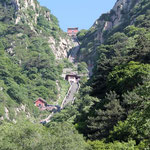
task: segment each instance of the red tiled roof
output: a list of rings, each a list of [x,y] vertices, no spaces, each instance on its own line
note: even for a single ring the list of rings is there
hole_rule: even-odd
[[[41,102],[42,100],[42,102],[47,104],[47,103],[44,99],[40,98],[39,98],[35,101],[33,102],[35,103],[40,100]]]
[[[73,27],[75,28],[68,28],[68,30],[71,30],[78,29],[78,27]]]

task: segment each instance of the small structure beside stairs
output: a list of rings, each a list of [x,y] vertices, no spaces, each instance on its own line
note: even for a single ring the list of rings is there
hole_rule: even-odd
[[[45,107],[47,106],[47,102],[43,99],[42,98],[38,98],[34,103],[36,107],[40,108]]]
[[[78,83],[79,79],[80,81],[80,76],[79,76],[75,74],[67,74],[65,78],[65,80],[66,80],[70,83],[74,82],[72,83]]]
[[[58,111],[60,110],[60,106],[56,105],[51,105],[47,104],[47,103],[44,99],[40,98],[39,98],[34,102],[35,106],[39,108],[39,110],[43,111],[47,110],[45,111],[55,111],[53,112]]]

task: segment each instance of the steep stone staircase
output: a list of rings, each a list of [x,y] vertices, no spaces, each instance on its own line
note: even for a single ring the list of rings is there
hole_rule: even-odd
[[[62,103],[61,108],[62,109],[69,103],[73,103],[74,101],[75,95],[79,89],[80,85],[79,87],[79,83],[72,83],[70,88],[67,94]]]
[[[63,109],[67,104],[72,103],[73,103],[75,98],[75,94],[76,94],[80,87],[80,86],[78,82],[76,83],[70,83],[70,87],[61,105],[61,109]],[[74,64],[74,67],[77,68],[77,64],[76,60],[77,56],[77,53],[80,47],[78,40],[75,38],[73,39],[75,47],[72,50],[68,58],[69,61]],[[42,120],[41,119],[41,123],[45,124],[50,122],[51,119],[55,113],[58,113],[56,112],[52,112],[48,117]],[[63,71],[64,72],[71,72],[72,74],[72,68],[68,68]],[[62,75],[65,76],[65,73]]]

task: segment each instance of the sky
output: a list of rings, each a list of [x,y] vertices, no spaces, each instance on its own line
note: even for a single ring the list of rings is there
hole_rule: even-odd
[[[56,16],[58,18],[59,22],[59,24],[62,30],[67,31],[67,28],[72,27],[79,27],[79,30],[84,29],[89,29],[100,16],[102,13],[106,13],[110,11],[110,9],[112,9],[114,5],[117,0],[38,0],[42,6],[44,6],[50,9],[52,14]]]

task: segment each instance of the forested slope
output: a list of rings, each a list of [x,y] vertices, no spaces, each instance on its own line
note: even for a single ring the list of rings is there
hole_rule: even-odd
[[[108,13],[101,16],[95,23],[89,31],[83,30],[77,34],[81,44],[81,48],[78,54],[80,60],[90,60],[94,65],[93,76],[88,80],[83,76],[80,82],[81,87],[76,97],[74,104],[66,106],[61,112],[54,115],[50,123],[43,126],[35,123],[33,117],[30,121],[23,118],[30,116],[39,116],[39,112],[33,105],[33,101],[39,96],[48,100],[48,102],[55,101],[57,98],[56,80],[61,80],[60,76],[63,66],[59,64],[56,60],[53,52],[59,49],[54,48],[54,44],[62,46],[60,37],[66,36],[59,28],[56,18],[50,14],[46,8],[40,7],[37,1],[30,0],[26,1],[1,0],[0,3],[0,27],[0,87],[0,101],[1,119],[7,118],[10,122],[2,121],[0,127],[0,146],[2,150],[10,149],[11,150],[17,149],[22,150],[28,149],[59,150],[103,150],[107,149],[112,150],[142,150],[150,148],[150,81],[150,4],[149,0],[118,0],[112,10]],[[26,105],[25,114],[16,115],[15,111],[18,106],[23,110]],[[33,19],[36,15],[37,17],[36,21]],[[60,52],[56,57],[61,56]],[[32,9],[28,9],[31,5]]]
[[[56,85],[56,80],[60,81],[60,76],[62,72],[63,66],[61,61],[61,65],[57,59],[63,58],[67,57],[67,52],[72,46],[72,41],[59,27],[57,18],[51,14],[50,10],[44,7],[41,7],[36,0],[30,0],[26,1],[22,0],[17,1],[13,0],[1,0],[0,3],[0,85],[1,89],[0,93],[1,97],[0,114],[2,120],[6,118],[6,111],[7,113],[7,119],[11,120],[18,117],[17,116],[16,108],[25,107],[24,112],[28,116],[30,111],[30,116],[39,116],[38,110],[34,107],[34,101],[39,97],[46,99],[48,103],[52,103],[58,100],[58,88]]]
[[[125,19],[117,26],[113,28],[109,31],[105,32],[105,39],[103,43],[99,46],[97,46],[96,51],[98,55],[96,62],[94,73],[92,78],[88,84],[93,89],[90,91],[90,95],[98,98],[98,101],[96,102],[90,107],[89,112],[83,114],[78,118],[79,124],[86,122],[83,127],[79,125],[80,129],[88,138],[92,140],[96,140],[105,139],[105,141],[113,142],[117,140],[121,142],[127,142],[130,140],[135,140],[137,144],[142,143],[149,143],[150,136],[149,123],[149,117],[150,83],[149,76],[150,78],[150,24],[149,26],[150,18],[150,2],[146,0],[134,1],[132,0],[132,9],[128,10],[122,10],[123,16]]]
[[[0,135],[0,149],[3,150],[43,150],[78,150],[76,149],[84,150],[88,148],[88,144],[84,140],[83,136],[78,133],[73,124],[68,122],[56,123],[52,123],[46,127],[40,124],[40,120],[47,116],[52,112],[42,112],[34,106],[34,102],[39,96],[46,100],[48,104],[60,103],[59,97],[64,97],[68,87],[68,84],[61,76],[63,68],[70,64],[66,58],[69,51],[73,46],[72,40],[60,29],[57,18],[51,14],[50,10],[44,7],[41,7],[37,0],[0,0]],[[61,95],[62,91],[64,92],[63,96]]]
[[[80,92],[77,96],[73,109],[69,110],[69,107],[63,114],[64,118],[60,120],[59,115],[56,119],[56,121],[61,120],[70,120],[70,116],[72,118],[78,130],[85,135],[85,137],[94,142],[89,142],[93,148],[97,150],[102,149],[140,149],[149,148],[150,131],[149,126],[149,113],[150,104],[149,106],[150,94],[150,51],[150,28],[149,24],[150,18],[150,2],[147,0],[134,0],[128,1],[118,0],[110,13],[101,16],[94,26],[89,31],[82,30],[78,35],[81,43],[81,47],[79,55],[81,60],[84,60],[88,62],[87,56],[91,60],[95,62],[94,72],[92,78],[88,81],[82,80]],[[107,21],[107,25],[111,15],[119,15],[120,19],[113,25],[111,27],[104,31],[103,26]],[[97,37],[98,32],[103,35],[103,40],[99,37]],[[65,113],[70,113],[69,118],[65,117]],[[89,48],[89,43],[94,46]],[[80,54],[84,47],[84,53]],[[117,12],[113,11],[118,7]]]

